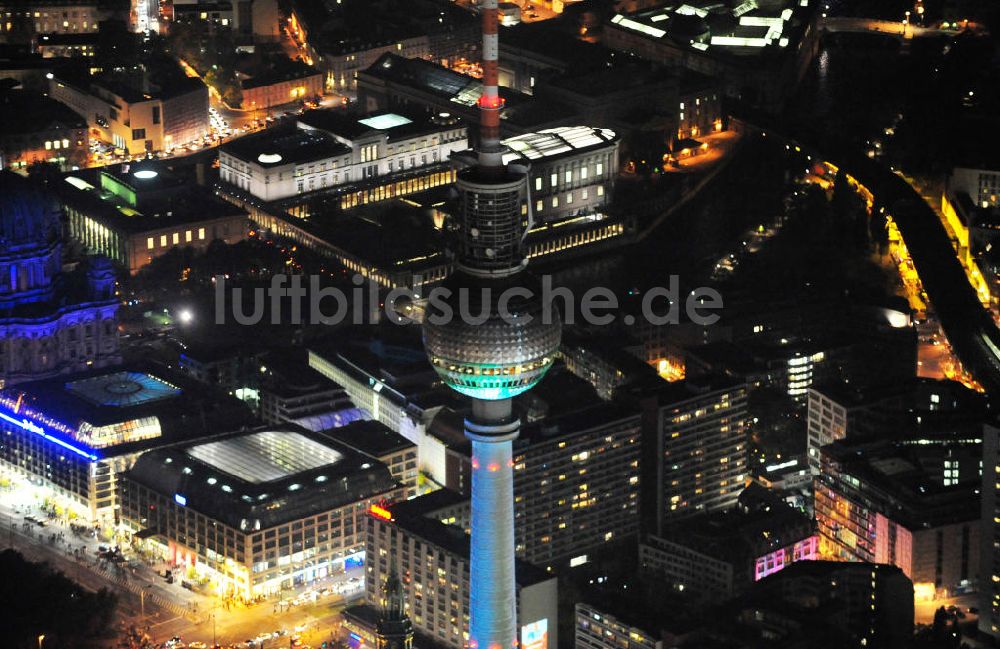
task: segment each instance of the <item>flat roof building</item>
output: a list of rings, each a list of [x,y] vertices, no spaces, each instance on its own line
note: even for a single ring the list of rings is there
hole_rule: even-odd
[[[63,176],[63,182],[55,184],[55,192],[66,213],[69,236],[91,252],[104,255],[133,274],[155,259],[178,247],[190,247],[204,251],[215,239],[232,244],[246,239],[250,221],[243,210],[218,198],[209,190],[158,161],[142,162],[75,171]]]
[[[396,571],[402,581],[407,612],[416,631],[445,646],[460,649],[468,644],[470,563],[469,556],[469,536],[461,527],[443,524],[435,515],[442,502],[430,494],[384,508],[373,510],[367,518],[366,567],[366,588],[368,601],[379,601],[379,589],[392,570]],[[528,563],[518,560],[515,565],[517,624],[519,645],[530,649],[554,649],[558,648],[557,610],[558,594],[556,577]]]
[[[979,545],[981,440],[979,433],[965,436],[948,433],[891,441],[853,443],[848,439],[829,444],[821,449],[821,472],[814,482],[814,508],[824,554],[842,560],[892,564],[898,566],[913,582],[918,599],[930,599],[939,594],[969,587],[979,578]]]
[[[765,488],[752,484],[740,494],[738,505],[729,511],[708,513],[688,519],[682,525],[672,526],[661,536],[648,536],[639,545],[639,558],[643,571],[668,586],[708,601],[724,600],[746,589],[749,585],[784,569],[795,562],[816,559],[819,555],[819,541],[812,522],[805,512],[793,508]]]
[[[341,568],[344,559],[363,548],[365,512],[373,505],[387,503],[403,495],[399,485],[384,465],[325,436],[287,425],[225,435],[195,443],[161,448],[143,454],[124,479],[121,489],[123,517],[137,537],[174,566],[190,566],[213,582],[217,592],[247,599],[322,578]]]
[[[404,498],[413,498],[417,493],[419,476],[418,467],[418,449],[417,445],[376,420],[358,420],[339,427],[327,430],[324,434],[358,451],[375,458],[387,466],[394,478],[405,486]]]
[[[421,118],[385,112],[358,119],[332,110],[309,112],[299,118],[293,128],[271,129],[228,142],[220,148],[220,176],[222,181],[264,201],[274,201],[327,189],[344,189],[378,179],[383,182],[412,175],[414,170],[445,169],[451,153],[466,149],[468,145],[466,128],[462,122],[448,116]]]
[[[5,434],[0,441],[0,459],[17,472],[30,478],[40,480],[87,520],[114,523],[120,519],[118,488],[121,475],[131,467],[142,452],[161,445],[203,435],[221,427],[236,427],[251,420],[251,412],[235,398],[196,387],[181,377],[136,367],[110,369],[27,383],[0,392],[0,428]]]
[[[41,95],[20,90],[0,91],[0,169],[23,169],[37,162],[57,164],[61,169],[86,166],[89,161],[89,136],[85,119],[57,101]]]
[[[128,73],[92,75],[57,70],[49,82],[49,96],[67,106],[85,118],[91,131],[101,140],[132,155],[158,151],[169,151],[210,134],[208,88],[200,79],[188,77],[173,60],[156,60]]]

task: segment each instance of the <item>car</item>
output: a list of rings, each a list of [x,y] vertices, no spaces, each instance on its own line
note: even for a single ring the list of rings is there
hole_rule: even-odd
[[[207,649],[207,643],[200,641],[194,641],[188,644],[188,649]]]

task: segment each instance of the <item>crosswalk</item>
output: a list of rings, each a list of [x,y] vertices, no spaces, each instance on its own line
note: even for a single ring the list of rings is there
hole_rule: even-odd
[[[183,617],[196,624],[201,621],[200,617],[188,609],[157,594],[149,591],[141,584],[129,579],[126,575],[113,573],[105,568],[100,566],[91,568],[108,580],[117,584],[141,598],[145,589],[145,601],[169,612],[179,617]]]

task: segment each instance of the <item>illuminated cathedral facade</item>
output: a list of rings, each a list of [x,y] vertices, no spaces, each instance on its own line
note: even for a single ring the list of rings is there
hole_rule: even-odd
[[[115,272],[106,258],[92,258],[86,265],[71,272],[63,272],[60,216],[54,202],[28,180],[11,172],[0,172],[0,387],[120,363],[117,326],[118,302],[115,293]]]

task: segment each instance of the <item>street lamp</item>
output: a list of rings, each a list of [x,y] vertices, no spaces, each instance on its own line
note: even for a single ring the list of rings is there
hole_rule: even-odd
[[[38,649],[42,649],[43,643],[44,640],[46,636],[44,634],[40,634],[37,639],[38,643]]]

